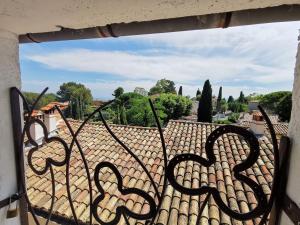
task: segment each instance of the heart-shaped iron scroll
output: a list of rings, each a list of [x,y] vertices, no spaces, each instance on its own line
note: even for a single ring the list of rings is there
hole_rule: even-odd
[[[254,181],[248,177],[239,173],[251,167],[255,163],[258,158],[260,149],[258,141],[254,134],[244,128],[230,125],[226,125],[218,128],[211,133],[207,139],[205,147],[207,156],[207,160],[198,155],[188,153],[175,156],[169,163],[166,171],[166,175],[170,183],[175,189],[184,194],[193,195],[212,194],[216,203],[223,212],[236,219],[241,220],[247,220],[261,215],[264,213],[267,206],[267,199],[264,193],[262,188]],[[255,209],[249,212],[245,213],[239,213],[234,211],[225,204],[222,199],[218,190],[214,187],[204,186],[197,188],[187,188],[177,183],[176,178],[174,172],[177,165],[181,162],[189,161],[190,160],[198,163],[206,167],[210,166],[217,161],[213,151],[213,147],[215,142],[219,137],[226,133],[234,133],[243,136],[248,143],[250,147],[250,152],[246,160],[241,163],[236,165],[233,169],[233,172],[236,179],[241,181],[248,185],[253,191],[257,199],[258,203]]]
[[[29,151],[28,156],[28,164],[29,166],[36,174],[41,175],[45,174],[49,169],[51,165],[59,167],[65,165],[67,161],[67,157],[69,157],[70,153],[70,151],[66,142],[62,139],[58,137],[48,137],[48,132],[46,127],[42,121],[38,119],[32,119],[28,122],[27,126],[26,133],[28,137],[29,141],[34,147]],[[37,123],[42,127],[44,136],[44,140],[46,143],[55,142],[59,142],[63,147],[65,152],[65,156],[63,160],[59,161],[53,159],[48,157],[47,156],[45,166],[42,170],[37,170],[32,163],[32,157],[35,152],[39,150],[39,147],[36,141],[31,137],[30,130],[30,126],[34,124],[35,123]]]
[[[150,219],[156,215],[156,205],[154,199],[147,193],[139,189],[135,188],[123,188],[123,180],[118,170],[112,163],[108,162],[101,162],[96,166],[95,171],[95,175],[94,177],[95,183],[100,193],[100,195],[96,197],[91,206],[92,208],[92,212],[95,218],[100,224],[111,225],[117,224],[120,220],[122,214],[124,217],[128,216],[138,220],[145,220]],[[104,198],[105,192],[100,183],[99,176],[100,170],[104,168],[110,168],[115,175],[117,179],[117,186],[119,191],[122,195],[135,194],[140,196],[148,202],[149,206],[149,212],[145,214],[138,214],[131,211],[125,206],[118,206],[116,209],[116,214],[114,219],[108,222],[101,220],[97,212],[98,205]]]

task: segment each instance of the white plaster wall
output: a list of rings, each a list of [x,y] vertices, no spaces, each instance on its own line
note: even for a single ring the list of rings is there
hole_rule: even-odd
[[[250,124],[250,129],[253,133],[254,132],[255,135],[263,135],[265,131],[265,125],[264,121],[254,121],[252,120]]]
[[[19,34],[41,32],[59,30],[61,26],[69,28],[82,28],[91,27],[115,23],[139,21],[145,21],[170,18],[174,18],[195,15],[200,15],[240,10],[258,8],[262,8],[287,4],[300,4],[300,0],[214,0],[120,0],[53,0],[49,1],[29,0],[0,0],[0,27],[7,29]]]
[[[300,156],[300,99],[300,44],[299,42],[298,47],[297,58],[294,77],[293,94],[292,100],[293,102],[291,118],[289,125],[289,130],[288,135],[291,139],[292,143],[292,150],[290,162],[290,172],[288,180],[287,192],[291,199],[297,203],[300,208],[300,184],[299,180],[300,172],[300,162],[299,164]],[[284,213],[283,213],[281,224],[284,225],[294,225]]]
[[[44,135],[43,129],[41,125],[37,123],[35,123],[31,125],[30,128],[30,133],[32,138],[36,141],[42,138]]]
[[[0,29],[0,116],[1,114],[0,121],[0,200],[6,198],[12,194],[16,193],[17,189],[16,182],[16,174],[14,152],[10,106],[9,89],[10,87],[15,86],[20,87],[20,77],[18,51],[18,43],[17,36],[9,32],[4,31]],[[18,216],[17,218],[6,220],[6,208],[0,210],[0,225],[16,225],[20,224]]]
[[[46,114],[44,117],[44,122],[47,128],[48,133],[50,133],[55,130],[57,129],[57,123],[56,116],[53,114]]]

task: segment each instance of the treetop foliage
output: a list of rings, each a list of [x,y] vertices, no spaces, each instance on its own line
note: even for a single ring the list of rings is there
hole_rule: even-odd
[[[276,111],[279,116],[280,120],[286,122],[290,121],[292,106],[292,93],[287,93],[287,95],[286,95],[280,99],[276,108]]]
[[[217,112],[220,112],[221,111],[221,107],[222,93],[222,85],[219,89],[218,97],[217,100],[217,104],[216,108]]]
[[[180,86],[178,93],[178,95],[182,96],[182,86]]]
[[[272,113],[278,114],[281,120],[284,121],[289,121],[292,107],[292,93],[289,91],[280,91],[276,92],[273,92],[265,95],[261,98],[260,103],[262,106]]]
[[[56,95],[52,93],[48,93],[43,96],[37,104],[36,107],[36,109],[40,109],[42,107],[50,103],[51,102],[58,101],[58,99]],[[30,107],[34,104],[35,100],[38,98],[39,94],[40,93],[28,92],[23,92],[23,94],[25,97]]]
[[[291,94],[291,92],[289,91],[279,91],[277,92],[273,92],[265,95],[261,98],[260,103],[263,107],[267,108],[269,111],[276,112],[277,106],[280,100],[284,97]]]
[[[162,94],[154,100],[155,105],[157,103],[161,105],[164,109],[164,113],[167,115],[166,120],[165,122],[171,119],[179,119],[180,117],[189,115],[190,112],[192,107],[192,101],[186,97],[178,95],[176,95],[168,93],[163,93],[165,94]]]
[[[90,89],[86,88],[83,84],[73,82],[69,82],[67,83],[63,83],[60,87],[59,91],[57,93],[58,97],[60,101],[68,101],[70,102],[69,107],[67,113],[66,111],[67,116],[76,119],[83,119],[85,114],[88,114],[91,110],[90,106],[91,106],[93,99]]]
[[[243,91],[241,91],[238,99],[236,100],[240,103],[247,103],[247,99],[246,99],[244,94]]]
[[[169,93],[176,94],[176,92],[175,83],[173,81],[165,79],[160,79],[162,80],[157,81],[156,85],[150,89],[149,93],[147,94],[151,95],[165,93]]]
[[[132,92],[122,94],[109,108],[105,110],[107,112],[106,115],[109,120],[115,123],[125,124],[124,121],[129,125],[148,126],[156,126],[155,120],[149,102],[149,98]],[[189,115],[192,107],[192,101],[186,97],[174,94],[168,93],[163,93],[159,95],[151,98],[156,109],[156,112],[160,121],[164,124],[171,119],[178,119],[183,116]],[[112,112],[118,112],[116,113],[110,113]]]
[[[230,95],[228,99],[227,103],[230,103],[234,101],[234,100],[233,96]]]
[[[236,101],[231,95],[226,102],[222,95],[222,87],[220,87],[216,103],[213,106],[212,92],[212,88],[209,80],[205,80],[202,92],[197,88],[196,97],[191,99],[199,101],[198,110],[198,121],[203,122],[212,122],[212,113],[224,112],[228,109],[234,113],[228,120],[228,122],[235,122],[240,112],[244,112],[248,110],[247,103],[254,100],[260,102],[260,104],[270,112],[278,114],[282,121],[289,121],[291,112],[292,102],[292,93],[289,91],[282,91],[274,92],[264,95],[260,95],[256,93],[251,94],[246,97],[242,91]],[[134,92],[124,93],[123,87],[117,87],[112,94],[116,99],[112,104],[102,111],[104,118],[111,122],[119,124],[125,124],[143,126],[156,126],[153,114],[148,100],[147,91],[143,88],[136,87]],[[154,104],[160,121],[164,124],[171,119],[177,119],[190,114],[192,106],[192,100],[187,96],[183,96],[182,86],[180,86],[177,94],[174,81],[165,79],[161,79],[149,90],[149,95]],[[76,119],[84,119],[85,115],[91,113],[93,97],[90,90],[82,84],[73,82],[68,82],[61,85],[56,95],[52,93],[43,95],[37,106],[37,109],[42,107],[53,101],[69,102],[69,108],[65,112],[66,116]],[[34,103],[39,94],[31,92],[23,92],[30,106]],[[100,120],[96,116],[94,120]]]
[[[112,95],[116,98],[120,97],[124,92],[124,89],[121,87],[117,87],[119,88],[115,89],[113,94]]]

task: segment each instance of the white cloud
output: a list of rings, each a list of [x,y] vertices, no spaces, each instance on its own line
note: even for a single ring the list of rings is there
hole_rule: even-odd
[[[47,54],[28,56],[29,59],[46,65],[51,68],[77,72],[87,72],[106,73],[121,76],[132,80],[141,79],[150,79],[157,80],[165,77],[177,81],[185,82],[203,80],[209,76],[214,80],[233,78],[240,74],[244,69],[250,69],[258,73],[264,73],[269,74],[273,72],[274,68],[257,65],[245,58],[221,57],[220,56],[208,58],[197,55],[185,54],[187,55],[180,55],[176,53],[165,55],[140,55],[132,53],[115,51],[95,51],[83,49],[70,49],[66,51]]]
[[[173,79],[176,82],[183,82],[202,81],[209,78],[213,81],[217,81],[231,79],[249,80],[263,83],[266,82],[279,82],[288,80],[292,80],[293,68],[284,66],[275,67],[272,65],[259,65],[253,60],[246,57],[235,57],[231,56],[225,57],[216,56],[210,57],[204,57],[200,55],[188,54],[178,55],[177,53],[165,55],[140,55],[124,52],[94,51],[82,49],[71,49],[67,51],[40,55],[29,56],[28,58],[34,61],[48,66],[53,69],[57,69],[78,72],[91,72],[111,74],[134,80],[143,79],[148,79],[157,80],[163,78]],[[249,71],[256,76],[249,76]],[[284,74],[278,76],[277,74]]]
[[[116,87],[120,85],[129,90],[133,90],[136,85],[149,89],[158,79],[165,78],[174,80],[177,86],[182,85],[187,94],[193,96],[197,88],[202,86],[203,80],[210,79],[214,85],[222,85],[226,96],[228,89],[228,94],[237,95],[241,89],[247,93],[272,91],[281,89],[291,89],[294,69],[299,22],[289,23],[269,24],[222,29],[217,29],[137,36],[126,38],[130,42],[142,43],[148,48],[128,51],[106,51],[99,49],[67,48],[44,53],[40,51],[36,53],[30,52],[24,58],[44,65],[49,69],[77,72],[86,72],[87,77],[89,72],[115,76],[113,81],[104,80],[86,83],[94,92],[99,91],[107,98]]]
[[[162,45],[195,52],[200,50],[203,51],[207,50],[212,51],[220,49],[231,49],[235,54],[251,53],[257,55],[263,53],[273,52],[277,51],[282,53],[286,52],[285,49],[291,49],[297,42],[298,31],[300,28],[300,22],[287,22],[283,23],[276,23],[236,27],[232,27],[225,29],[212,29],[195,31],[191,31],[170,33],[154,34],[139,36],[133,36],[129,39],[136,40],[141,40],[145,42],[150,43],[154,46],[158,44]],[[293,52],[295,52],[294,48]]]

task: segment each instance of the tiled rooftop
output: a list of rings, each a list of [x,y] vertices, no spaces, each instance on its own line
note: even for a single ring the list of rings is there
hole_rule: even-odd
[[[64,110],[68,107],[69,103],[67,102],[51,102],[45,106],[44,106],[39,110],[44,111],[48,111],[52,109],[56,106],[57,106],[61,109],[59,110]]]
[[[218,188],[224,201],[232,209],[244,213],[255,207],[257,202],[251,189],[234,178],[231,171],[234,166],[246,158],[249,151],[248,143],[236,134],[225,134],[215,142],[214,151],[217,160],[215,164],[208,168],[191,161],[180,163],[175,173],[178,182],[186,187],[191,187],[195,188],[206,185]],[[99,162],[108,161],[116,165],[123,178],[123,186],[128,187],[140,188],[155,197],[154,189],[146,175],[138,164],[109,134],[102,124],[90,123],[85,126],[78,138],[87,160],[93,179],[93,170]],[[160,139],[157,129],[151,128],[110,125],[113,131],[144,163],[159,186],[159,191],[162,191],[163,175],[163,157]],[[187,153],[194,153],[205,157],[205,142],[208,136],[218,125],[183,121],[170,121],[164,131],[169,159],[173,158],[176,154]],[[170,184],[166,191],[161,209],[156,219],[156,224],[170,225],[177,224],[183,225],[188,224],[196,224],[198,213],[205,196],[190,196],[177,192]],[[149,208],[147,203],[140,197],[134,195],[122,196],[117,190],[116,176],[108,169],[104,169],[100,175],[101,184],[105,191],[105,196],[98,210],[101,220],[108,221],[114,218],[116,206],[125,203],[128,208],[137,213],[147,213]],[[78,149],[74,148],[71,158],[70,173],[71,192],[77,216],[82,222],[87,222],[89,217],[89,201],[87,177]],[[251,169],[247,169],[245,173],[251,178],[260,184],[268,197],[270,193],[270,187],[272,183],[273,161],[272,145],[267,138],[263,137],[259,139],[260,145],[260,157]],[[34,206],[41,209],[49,210],[51,189],[50,174],[40,177],[36,175],[28,167],[27,172],[27,181],[29,198]],[[211,197],[200,218],[200,224],[224,225],[239,224],[258,224],[259,219],[242,222],[232,219],[224,213],[220,211]],[[72,214],[69,206],[65,184],[65,167],[54,167],[56,183],[56,202],[54,208],[54,214],[70,218]],[[43,168],[46,156],[59,160],[63,160],[63,147],[58,143],[50,143],[45,145],[33,155],[33,162],[37,169]],[[65,129],[61,129],[58,135],[70,143],[71,139],[69,132]],[[71,121],[71,126],[75,129],[80,125],[77,121]],[[144,224],[145,221],[136,221],[130,218],[131,224]],[[93,197],[99,194],[93,182]],[[125,224],[123,218],[119,224]],[[93,219],[94,224],[98,223]]]
[[[44,114],[39,110],[33,110],[31,116],[34,117],[40,116]]]
[[[278,123],[272,123],[276,135],[281,136],[285,135],[286,136],[288,132],[288,123],[280,123],[276,122]],[[250,128],[250,124],[251,122],[249,121],[244,121],[239,124],[240,125],[248,128],[249,126]],[[265,125],[265,132],[266,136],[270,137],[269,131],[269,129],[266,123]]]
[[[253,120],[253,116],[255,115],[258,116],[262,116],[261,112],[257,110],[253,110],[252,113],[241,113],[240,116],[239,120],[241,123],[244,122],[249,122]],[[278,115],[276,115],[268,114],[268,116],[271,122],[274,124],[278,123]]]

